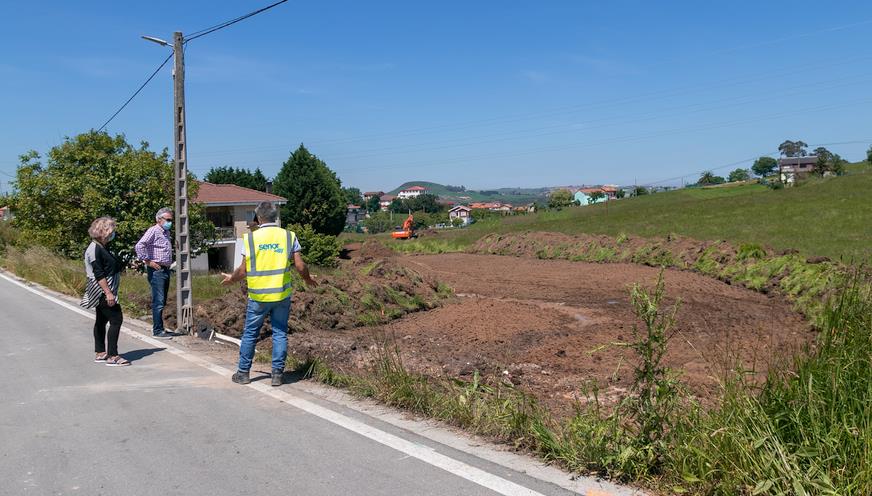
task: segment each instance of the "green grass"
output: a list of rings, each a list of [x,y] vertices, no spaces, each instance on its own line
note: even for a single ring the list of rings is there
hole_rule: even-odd
[[[416,243],[398,248],[403,251],[439,252],[448,246],[453,250],[468,246],[486,234],[528,231],[545,231],[569,234],[604,234],[613,236],[626,235],[646,237],[664,237],[672,233],[702,240],[726,240],[737,246],[746,243],[755,243],[779,250],[795,249],[808,256],[823,256],[850,261],[867,261],[872,255],[872,200],[872,167],[854,164],[851,169],[855,173],[840,177],[812,180],[792,188],[773,190],[757,184],[711,188],[688,188],[589,206],[510,217],[499,220],[474,224],[468,228],[444,233],[437,240],[423,238]]]
[[[83,262],[60,257],[46,248],[35,246],[22,251],[12,246],[7,246],[2,261],[3,266],[20,277],[40,284],[48,288],[70,296],[79,297],[84,291],[86,281]],[[134,317],[148,313],[144,303],[150,299],[151,290],[145,275],[128,270],[122,275],[119,296],[126,310]],[[216,274],[197,274],[193,276],[194,297],[196,302],[204,302],[224,295],[233,288],[220,285],[221,277]],[[170,287],[170,294],[174,294],[176,277],[172,277]]]

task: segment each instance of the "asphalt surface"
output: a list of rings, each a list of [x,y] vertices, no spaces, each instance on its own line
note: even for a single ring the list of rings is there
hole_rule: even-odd
[[[0,494],[165,495],[247,495],[251,494],[346,495],[490,495],[510,492],[489,489],[427,460],[399,451],[312,413],[297,408],[253,388],[232,384],[229,379],[167,350],[121,333],[119,349],[134,365],[127,367],[109,367],[93,362],[92,320],[0,278],[0,350],[4,363],[0,394]],[[537,494],[557,495],[572,494],[567,490],[420,437],[413,432],[381,424],[380,420],[322,401],[319,406],[456,460]]]

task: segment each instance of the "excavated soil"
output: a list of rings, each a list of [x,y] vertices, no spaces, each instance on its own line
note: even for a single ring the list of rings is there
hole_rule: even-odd
[[[368,243],[351,253],[336,275],[323,277],[321,290],[295,293],[288,351],[300,358],[318,357],[340,371],[355,372],[371,364],[377,345],[396,346],[406,366],[413,371],[440,377],[470,378],[477,369],[489,380],[509,381],[559,412],[570,412],[575,401],[585,401],[585,393],[595,381],[604,400],[616,399],[631,384],[634,356],[623,344],[633,339],[633,326],[640,324],[632,310],[628,292],[634,283],[653,288],[660,269],[636,264],[599,264],[493,255],[461,254],[400,256],[378,244]],[[737,367],[754,371],[758,377],[813,339],[813,330],[782,297],[758,293],[688,271],[665,270],[667,305],[680,300],[675,336],[666,359],[667,365],[680,373],[691,392],[706,404],[719,397],[719,380]],[[245,292],[241,290],[197,308],[196,319],[226,334],[239,335],[244,317]],[[397,292],[419,302],[418,307],[394,304]],[[452,286],[456,296],[445,298],[439,282]],[[270,340],[264,339],[258,347],[268,352]],[[360,317],[376,315],[378,323]]]
[[[459,301],[431,312],[415,315],[385,326],[385,330],[399,336],[400,346],[417,366],[434,373],[445,372],[451,375],[468,375],[474,368],[495,371],[548,403],[565,406],[574,402],[590,379],[596,381],[606,398],[622,393],[631,383],[634,358],[621,344],[632,339],[633,326],[640,323],[633,313],[628,291],[634,283],[653,288],[660,269],[632,264],[596,264],[487,255],[448,254],[406,257],[407,265],[453,285]],[[813,330],[783,299],[754,292],[687,271],[666,270],[664,274],[668,305],[680,300],[675,336],[666,359],[667,366],[681,372],[683,380],[697,396],[706,402],[719,396],[719,382],[726,372],[737,367],[757,371],[758,376],[814,338]]]

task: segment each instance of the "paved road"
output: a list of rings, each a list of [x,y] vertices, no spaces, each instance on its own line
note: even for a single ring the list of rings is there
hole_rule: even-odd
[[[250,494],[349,495],[415,494],[452,495],[519,494],[529,488],[531,494],[570,494],[561,488],[430,441],[404,430],[380,424],[380,420],[343,411],[344,407],[323,402],[317,405],[379,431],[458,462],[458,466],[481,470],[508,484],[486,487],[462,477],[464,469],[447,470],[342,427],[310,411],[303,411],[253,388],[234,385],[228,379],[169,351],[122,334],[119,349],[134,365],[117,369],[92,362],[92,320],[0,278],[0,350],[3,366],[0,393],[0,494],[165,495],[246,495]]]

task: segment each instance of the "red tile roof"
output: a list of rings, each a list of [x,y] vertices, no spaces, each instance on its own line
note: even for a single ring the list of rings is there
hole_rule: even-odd
[[[195,202],[199,203],[224,205],[231,204],[238,204],[243,205],[248,204],[255,205],[261,202],[266,201],[283,204],[287,202],[286,198],[271,194],[231,184],[214,184],[206,182],[199,182],[199,188]]]
[[[413,186],[402,190],[405,191],[426,191],[426,188],[421,186]]]

